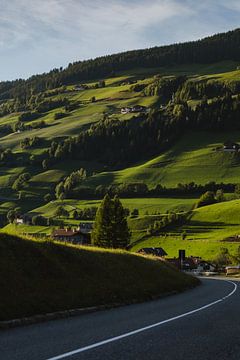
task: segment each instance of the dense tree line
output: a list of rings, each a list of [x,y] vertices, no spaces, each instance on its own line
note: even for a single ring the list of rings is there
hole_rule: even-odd
[[[221,97],[229,95],[235,95],[240,93],[240,81],[238,80],[227,82],[223,82],[215,80],[203,80],[199,81],[189,80],[185,81],[183,85],[178,87],[176,91],[175,98],[175,102],[185,101],[195,99],[201,100],[205,98],[214,98]]]
[[[186,82],[186,77],[184,76],[176,76],[178,77],[165,78],[159,77],[155,77],[155,80],[144,89],[144,95],[149,96],[159,96],[161,101],[161,102],[165,102],[165,103],[171,100],[173,100],[175,92],[180,88],[182,88],[182,84]]]
[[[73,219],[78,220],[94,220],[96,216],[97,211],[97,207],[88,207],[86,208],[85,208],[78,210],[77,209],[73,211]]]
[[[159,184],[153,188],[149,189],[147,184],[141,183],[129,183],[106,185],[100,185],[95,188],[90,187],[82,185],[77,185],[68,191],[65,190],[62,186],[62,182],[59,183],[56,188],[56,196],[58,199],[71,198],[79,199],[86,198],[103,198],[107,194],[113,197],[115,195],[126,198],[150,197],[173,196],[177,196],[198,195],[208,191],[216,192],[221,189],[223,192],[233,193],[238,185],[230,183],[218,183],[214,182],[209,182],[203,185],[192,182],[185,184],[180,183],[175,187],[170,188]]]
[[[70,63],[66,69],[54,69],[48,73],[33,76],[26,80],[19,79],[14,81],[0,82],[0,99],[18,98],[21,103],[26,102],[30,97],[43,91],[60,87],[69,84],[83,81],[91,79],[102,78],[114,74],[118,71],[133,69],[137,67],[156,67],[168,65],[195,63],[213,63],[219,61],[229,60],[240,61],[240,29],[237,30],[215,35],[198,41],[194,41],[180,44],[175,44],[167,46],[155,47],[148,49],[130,51],[118,54],[100,57],[92,60],[80,61],[74,63]]]

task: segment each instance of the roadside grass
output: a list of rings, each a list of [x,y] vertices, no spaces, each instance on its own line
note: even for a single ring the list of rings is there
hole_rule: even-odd
[[[104,250],[96,248],[78,247],[43,241],[34,241],[4,234],[0,234],[0,286],[1,290],[0,305],[0,321],[75,308],[118,303],[129,303],[137,301],[143,301],[175,291],[182,291],[198,284],[198,280],[182,273],[161,261],[141,256],[133,255],[124,251],[116,250]]]

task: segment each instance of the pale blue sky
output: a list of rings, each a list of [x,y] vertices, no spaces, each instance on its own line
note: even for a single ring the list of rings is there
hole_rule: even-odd
[[[127,50],[198,39],[212,34],[240,27],[240,0],[111,0],[0,0],[1,9],[0,16],[0,80],[20,78],[25,78],[33,74],[45,72],[55,67],[65,66],[70,62]]]

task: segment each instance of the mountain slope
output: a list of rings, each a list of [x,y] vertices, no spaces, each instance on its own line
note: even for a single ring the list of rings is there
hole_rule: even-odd
[[[142,50],[129,51],[124,53],[101,57],[91,60],[82,61],[71,64],[64,70],[54,69],[50,73],[31,77],[28,81],[20,80],[9,82],[2,82],[0,88],[0,98],[4,99],[15,96],[24,90],[26,94],[34,89],[37,92],[44,90],[48,87],[53,88],[57,87],[63,84],[70,84],[74,82],[106,77],[114,72],[132,69],[139,67],[157,67],[176,64],[205,63],[212,63],[225,60],[239,61],[240,57],[240,29],[208,37],[202,40],[185,43],[159,47]]]

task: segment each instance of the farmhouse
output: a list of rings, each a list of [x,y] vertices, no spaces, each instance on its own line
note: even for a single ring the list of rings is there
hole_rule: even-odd
[[[121,108],[121,114],[126,114],[131,113],[131,108],[129,107],[123,107],[125,108]]]
[[[18,225],[26,224],[27,225],[32,225],[32,217],[28,215],[24,214],[25,215],[17,216],[16,220],[15,218],[15,223]]]
[[[128,107],[121,108],[121,114],[136,113],[140,112],[141,113],[146,112],[147,108],[144,106],[138,105],[134,105],[136,106]]]
[[[91,233],[93,229],[93,223],[88,223],[90,222],[86,223],[80,222],[79,227],[79,229],[82,233],[87,234]]]
[[[164,249],[160,247],[161,248],[157,248],[151,247],[153,248],[143,248],[139,250],[138,251],[139,254],[147,255],[151,255],[163,258],[163,256],[164,258],[167,254]]]
[[[229,142],[225,142],[223,147],[223,151],[226,152],[239,152],[240,150],[240,146],[239,144],[234,142],[228,141]]]
[[[71,244],[85,245],[90,243],[90,239],[88,235],[77,229],[74,229],[69,228],[65,229],[62,229],[54,230],[51,236],[53,239],[59,241],[73,243]]]
[[[208,272],[208,271],[212,272],[216,271],[216,266],[206,261],[200,261],[197,265],[197,271],[202,272]]]
[[[204,260],[203,260],[199,257],[189,256],[191,257],[186,257],[182,262],[180,258],[171,258],[167,259],[168,262],[175,266],[179,269],[186,270],[196,270],[199,272],[206,272],[210,271],[212,272],[216,271],[216,267],[212,264]]]
[[[81,84],[79,85],[77,85],[73,88],[77,91],[82,91],[87,89],[87,85]]]

